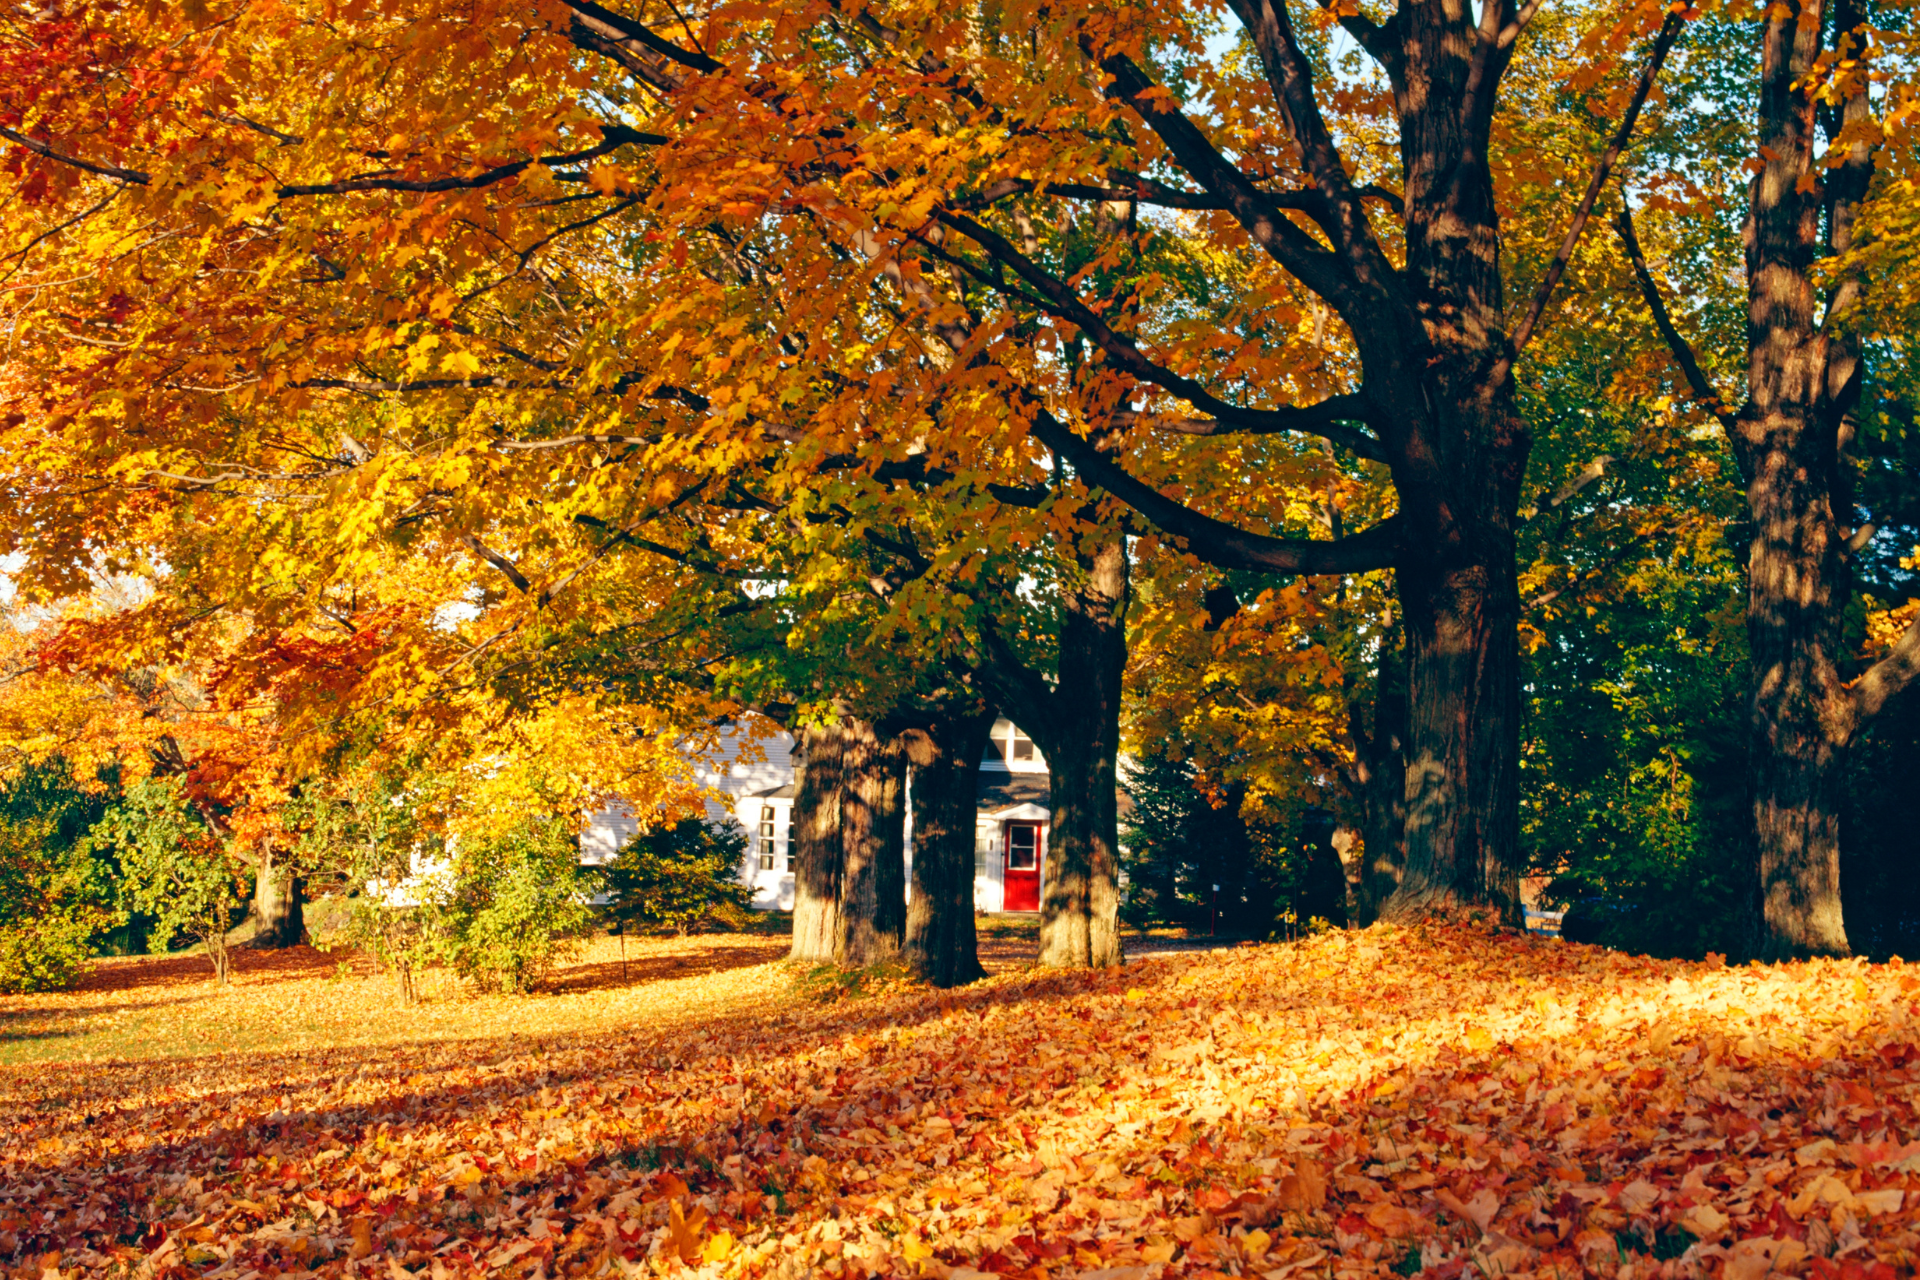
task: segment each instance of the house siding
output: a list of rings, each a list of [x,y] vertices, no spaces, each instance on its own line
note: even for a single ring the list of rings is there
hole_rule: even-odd
[[[758,739],[764,759],[742,760],[748,733],[742,729],[723,736],[717,759],[702,767],[698,781],[724,796],[724,802],[708,802],[709,821],[731,820],[747,833],[749,842],[739,878],[752,889],[752,906],[764,910],[791,910],[794,881],[791,866],[791,821],[794,787],[793,738],[784,732]],[[1008,820],[1048,822],[1049,784],[1046,763],[1036,747],[1007,717],[1000,717],[979,768],[975,844],[975,900],[978,910],[1003,911],[1005,900],[1005,825]],[[614,800],[591,814],[580,839],[582,862],[595,866],[611,860],[623,845],[640,831],[634,809],[624,801]],[[911,781],[909,777],[905,848],[907,892],[911,898],[912,856]]]

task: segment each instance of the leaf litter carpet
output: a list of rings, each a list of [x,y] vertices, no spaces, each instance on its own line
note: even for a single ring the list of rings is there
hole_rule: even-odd
[[[1292,944],[1146,959],[1098,974],[1006,973],[958,993],[896,992],[820,1006],[751,984],[755,1006],[703,1028],[625,1023],[537,1043],[449,1039],[177,1061],[17,1067],[0,1074],[0,1271],[37,1280],[86,1273],[283,1279],[316,1273],[408,1280],[474,1276],[1083,1276],[1109,1280],[1178,1276],[1548,1275],[1872,1278],[1913,1275],[1919,1253],[1917,969],[1848,963],[1750,967],[1663,962],[1460,925],[1330,934]]]

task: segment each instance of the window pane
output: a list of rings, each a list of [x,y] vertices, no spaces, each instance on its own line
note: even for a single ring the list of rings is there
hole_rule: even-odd
[[[1035,757],[1034,747],[1031,739],[1017,730],[1012,733],[1011,742],[1010,759],[1017,762],[1026,761],[1032,761]]]
[[[1008,830],[1008,860],[1007,865],[1009,870],[1034,870],[1037,865],[1036,828],[1024,826],[1012,826]]]

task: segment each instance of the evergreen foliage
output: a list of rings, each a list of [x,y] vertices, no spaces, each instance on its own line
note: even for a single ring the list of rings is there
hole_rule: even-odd
[[[604,871],[613,915],[621,921],[665,925],[684,935],[694,923],[715,909],[746,907],[751,892],[738,876],[746,845],[746,835],[733,824],[689,818],[643,831],[626,844]]]
[[[1136,929],[1162,924],[1260,938],[1295,935],[1319,922],[1346,923],[1345,881],[1328,840],[1330,825],[1319,809],[1252,809],[1239,786],[1216,787],[1189,759],[1164,750],[1145,753],[1123,783],[1134,808],[1126,821],[1128,892],[1121,914]]]

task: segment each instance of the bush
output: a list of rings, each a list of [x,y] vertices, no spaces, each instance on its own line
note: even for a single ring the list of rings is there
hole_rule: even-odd
[[[67,990],[85,974],[93,954],[93,940],[112,918],[105,913],[86,909],[49,914],[37,920],[16,921],[0,927],[0,994],[18,994]]]
[[[442,843],[435,841],[429,850],[413,849],[401,854],[406,860],[394,866],[393,851],[371,841],[366,862],[357,871],[359,889],[349,927],[349,938],[395,975],[405,1003],[411,1005],[417,997],[415,975],[424,968],[453,958],[456,943],[451,912],[457,881],[451,860],[444,855]]]
[[[691,818],[643,832],[625,845],[603,872],[611,902],[611,911],[619,920],[667,925],[683,936],[695,922],[714,910],[745,909],[752,892],[738,877],[746,846],[746,835],[731,823],[719,824]]]
[[[97,814],[98,801],[74,786],[63,763],[56,761],[26,768],[0,787],[0,995],[68,989],[85,973],[97,937],[124,919],[111,908],[111,889],[103,868],[79,844],[79,835]]]
[[[90,851],[110,852],[119,864],[122,899],[133,909],[154,917],[150,945],[163,950],[181,936],[202,944],[220,982],[228,981],[229,960],[226,936],[244,905],[245,871],[224,840],[210,830],[189,804],[177,779],[150,778],[130,786],[89,832],[85,842]]]
[[[524,992],[573,951],[594,923],[589,876],[578,865],[578,852],[570,828],[555,818],[539,817],[523,823],[496,837],[461,840],[454,862],[456,870],[452,902],[447,910],[452,960],[463,977],[506,993]]]

